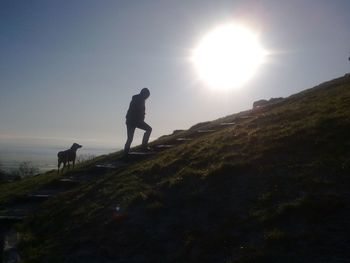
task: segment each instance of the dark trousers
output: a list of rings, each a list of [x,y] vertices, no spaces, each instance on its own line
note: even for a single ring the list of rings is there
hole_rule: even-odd
[[[152,128],[148,124],[143,121],[135,123],[126,123],[127,127],[127,140],[124,149],[124,153],[126,154],[129,152],[131,144],[133,140],[135,129],[138,128],[144,130],[145,132],[143,136],[142,145],[142,147],[147,147],[148,141],[150,137],[151,131],[152,133]]]

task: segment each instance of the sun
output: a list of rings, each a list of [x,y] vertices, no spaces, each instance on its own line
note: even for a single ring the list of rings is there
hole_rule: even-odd
[[[245,26],[230,23],[216,28],[203,37],[193,52],[191,59],[194,65],[200,79],[209,86],[215,89],[229,89],[242,87],[247,81],[253,77],[259,67],[265,60],[267,53],[259,42],[258,35]]]

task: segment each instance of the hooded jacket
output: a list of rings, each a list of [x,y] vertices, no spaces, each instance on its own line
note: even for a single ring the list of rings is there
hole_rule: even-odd
[[[126,123],[131,124],[140,122],[144,121],[145,117],[145,98],[140,94],[138,94],[133,96],[128,109],[126,117]]]

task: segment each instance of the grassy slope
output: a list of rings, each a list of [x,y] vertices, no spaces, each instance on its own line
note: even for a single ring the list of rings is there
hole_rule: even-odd
[[[153,157],[120,170],[101,175],[97,179],[46,203],[42,212],[29,219],[21,228],[25,234],[22,245],[24,262],[344,262],[350,255],[347,249],[350,244],[349,200],[350,144],[350,78],[340,78],[288,98],[282,102],[256,111],[237,114],[215,121],[198,125],[207,128],[217,128],[220,122],[236,121],[236,126],[220,127],[216,132],[199,136],[191,129],[172,136],[164,136],[158,141],[169,144],[181,136],[193,137],[192,141],[177,146]],[[39,186],[57,179],[49,174],[38,178],[6,186],[6,193],[1,189],[0,201],[6,202],[11,199],[14,193],[18,195],[25,193],[34,185]],[[93,162],[79,168],[71,173],[92,173]],[[126,217],[121,219],[113,217],[113,207],[121,206]],[[118,154],[100,157],[96,162],[116,159]],[[255,115],[255,118],[239,118],[243,115]]]

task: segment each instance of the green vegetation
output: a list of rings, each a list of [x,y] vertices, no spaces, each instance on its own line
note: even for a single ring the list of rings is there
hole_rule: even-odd
[[[18,169],[13,172],[13,176],[17,176],[21,178],[23,178],[33,176],[39,173],[39,168],[34,165],[30,162],[22,162],[21,164],[20,162]]]
[[[232,115],[215,121],[199,124],[186,131],[179,131],[171,135],[162,137],[151,144],[174,144],[179,137],[191,138],[193,140],[177,144],[174,148],[163,150],[156,155],[114,170],[96,170],[94,165],[118,160],[121,153],[102,156],[81,164],[75,169],[66,172],[63,176],[86,175],[96,175],[93,180],[82,184],[44,203],[39,212],[27,219],[19,228],[22,233],[21,251],[24,262],[266,262],[345,262],[350,256],[348,249],[350,242],[349,176],[350,172],[350,77],[345,77],[328,82],[265,107]],[[0,186],[0,202],[4,204],[29,192],[47,186],[54,187],[59,177],[52,172],[43,175]],[[215,132],[200,134],[195,132],[199,129],[215,129]],[[235,122],[235,126],[222,126],[221,122]]]
[[[3,171],[3,167],[0,161],[0,182],[1,184],[4,180],[5,182],[6,176],[6,174],[4,170]]]

